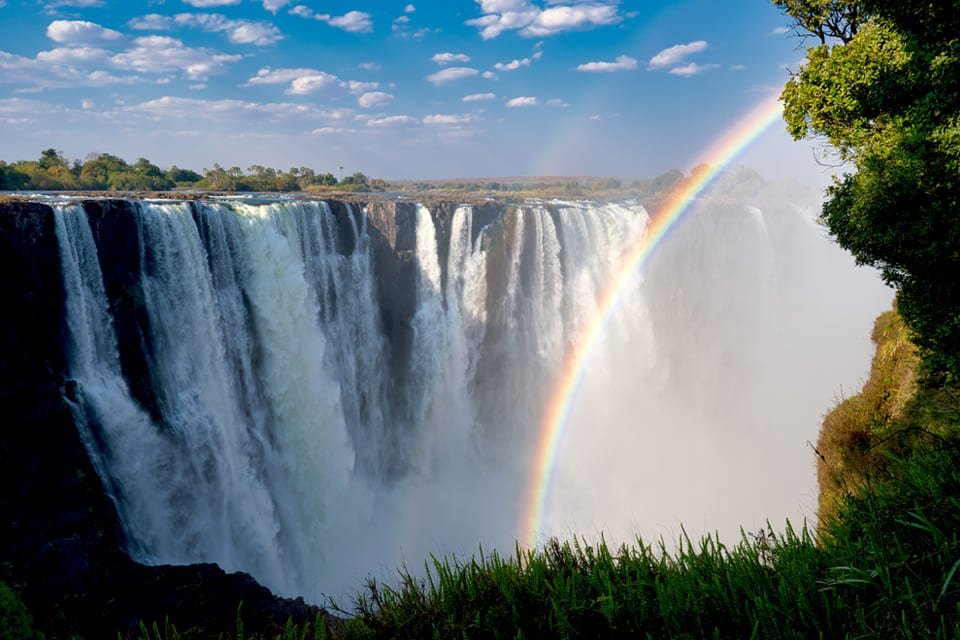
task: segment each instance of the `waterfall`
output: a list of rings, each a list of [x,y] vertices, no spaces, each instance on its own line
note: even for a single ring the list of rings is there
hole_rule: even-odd
[[[66,297],[71,402],[84,443],[119,511],[131,556],[148,563],[216,562],[228,570],[245,570],[279,593],[320,599],[354,591],[368,573],[390,573],[401,561],[417,567],[429,554],[513,547],[544,403],[565,357],[581,335],[620,256],[643,235],[650,218],[640,204],[561,202],[499,207],[396,205],[395,228],[360,205],[304,201],[253,204],[221,200],[197,202],[130,202],[127,210],[139,242],[123,261],[107,249],[106,221],[76,204],[55,207]],[[740,504],[731,525],[716,491],[743,491],[749,479],[726,468],[736,449],[804,458],[803,440],[812,439],[824,401],[801,413],[783,389],[799,386],[828,399],[837,387],[822,380],[822,363],[839,351],[836,344],[815,344],[823,306],[808,283],[828,271],[834,287],[846,286],[844,305],[873,305],[883,287],[864,281],[791,207],[763,201],[746,206],[701,206],[644,272],[633,275],[592,356],[569,417],[544,533],[609,531],[661,533],[684,515],[708,513],[710,529],[737,526],[754,512]],[[791,475],[788,489],[764,491],[764,509],[813,486]],[[807,349],[784,348],[782,332],[805,336]],[[864,336],[874,309],[858,314]],[[706,484],[694,480],[710,473],[727,479]],[[109,285],[118,273],[130,275],[123,287]],[[814,252],[821,260],[814,269],[802,264]],[[789,447],[773,427],[791,435]],[[777,468],[757,458],[757,469]]]

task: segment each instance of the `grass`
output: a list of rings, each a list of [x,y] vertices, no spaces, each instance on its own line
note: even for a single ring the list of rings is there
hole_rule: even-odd
[[[893,313],[879,317],[873,336],[878,348],[869,379],[861,393],[844,401],[826,417],[820,440],[821,521],[818,530],[744,532],[739,543],[728,547],[712,536],[695,542],[684,536],[676,551],[641,541],[615,548],[579,540],[552,540],[539,550],[515,550],[513,554],[483,553],[468,559],[433,558],[421,573],[401,569],[392,585],[371,581],[348,610],[331,606],[348,618],[335,626],[288,624],[283,633],[267,640],[303,640],[328,636],[353,640],[379,638],[533,639],[538,638],[765,638],[874,638],[939,639],[960,637],[960,389],[928,384],[918,376],[919,360],[900,319]],[[170,626],[142,626],[135,640],[174,640],[209,637],[197,630],[182,635]],[[238,612],[237,640],[245,640]]]

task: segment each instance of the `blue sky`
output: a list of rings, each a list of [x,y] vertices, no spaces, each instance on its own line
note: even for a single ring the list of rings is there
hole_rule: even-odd
[[[415,0],[408,2],[360,0],[0,0],[0,160],[33,158],[50,145],[77,159],[95,151],[200,169],[218,162],[224,165],[309,166],[321,171],[358,171],[385,178],[557,175],[652,176],[672,167],[688,169],[702,148],[784,81],[803,56],[796,40],[783,32],[787,21],[767,0],[690,0],[675,2],[596,0]],[[808,145],[792,143],[779,126],[764,136],[742,160],[776,176],[817,171]]]

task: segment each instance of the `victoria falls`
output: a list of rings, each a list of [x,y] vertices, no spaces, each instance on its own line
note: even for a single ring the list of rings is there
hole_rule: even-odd
[[[959,1],[755,0],[748,2],[592,0],[324,0],[0,0],[0,619],[0,640],[283,640],[623,638],[960,638],[960,113]]]

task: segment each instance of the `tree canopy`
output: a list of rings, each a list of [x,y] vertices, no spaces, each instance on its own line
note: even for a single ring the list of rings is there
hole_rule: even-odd
[[[817,138],[827,142],[852,169],[834,180],[821,217],[840,245],[852,252],[860,263],[878,267],[886,281],[898,290],[898,309],[912,330],[931,371],[955,378],[960,374],[960,114],[960,0],[923,1],[916,0],[772,0],[794,19],[794,31],[817,42],[806,50],[806,61],[788,82],[782,94],[788,131],[796,138]]]
[[[71,164],[62,151],[51,148],[42,151],[37,161],[0,162],[0,190],[63,190],[158,191],[182,188],[216,191],[250,191],[273,192],[306,191],[312,188],[338,188],[351,191],[367,191],[381,188],[384,181],[368,179],[363,173],[357,172],[340,181],[331,173],[317,173],[309,167],[295,167],[285,171],[254,164],[245,171],[238,167],[225,168],[215,162],[212,169],[204,169],[202,174],[175,166],[165,170],[143,157],[131,164],[119,157],[108,153],[91,153],[82,161],[76,160]]]

